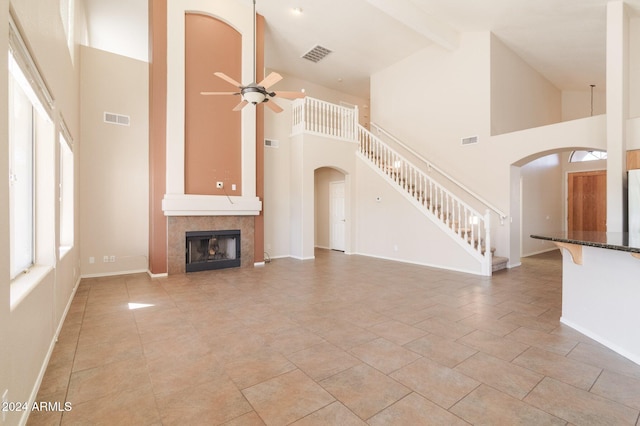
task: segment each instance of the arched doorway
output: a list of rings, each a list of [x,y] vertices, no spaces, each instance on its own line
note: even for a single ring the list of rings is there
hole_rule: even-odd
[[[510,225],[511,245],[510,257],[512,264],[518,264],[517,259],[555,249],[554,245],[546,241],[530,239],[531,234],[546,234],[568,230],[569,201],[571,196],[571,190],[569,180],[571,175],[606,170],[606,159],[600,158],[587,162],[572,162],[571,157],[575,151],[568,149],[555,151],[539,153],[515,163],[511,168],[511,211],[513,220]]]

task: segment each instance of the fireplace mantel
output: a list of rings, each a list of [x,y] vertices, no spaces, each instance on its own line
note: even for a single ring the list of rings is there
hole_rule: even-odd
[[[259,215],[262,209],[262,203],[258,197],[227,196],[205,195],[177,194],[165,194],[162,205],[165,216],[255,216]]]

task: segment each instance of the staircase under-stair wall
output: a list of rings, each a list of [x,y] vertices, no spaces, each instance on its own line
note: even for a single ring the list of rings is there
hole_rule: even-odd
[[[495,271],[506,267],[508,258],[495,256],[491,244],[491,217],[497,213],[504,219],[504,214],[489,206],[482,211],[474,208],[396,150],[387,143],[357,123],[357,111],[307,97],[293,102],[293,136],[300,141],[301,147],[305,146],[305,135],[334,139],[349,143],[347,152],[354,148],[355,176],[351,176],[353,205],[349,222],[355,237],[351,252],[366,255],[420,264],[482,275],[490,275]],[[344,164],[345,159],[336,157],[345,155],[345,150],[335,153],[335,160]],[[303,165],[305,154],[300,151],[298,162]],[[480,197],[475,197],[476,202],[486,205]]]

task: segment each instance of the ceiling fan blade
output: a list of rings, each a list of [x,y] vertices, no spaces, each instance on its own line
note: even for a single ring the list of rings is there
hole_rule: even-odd
[[[275,96],[287,99],[296,99],[303,98],[307,95],[303,92],[287,91],[277,91],[279,92],[275,92]]]
[[[248,105],[248,102],[244,100],[243,100],[232,109],[234,111],[239,111],[247,105]]]
[[[274,102],[270,101],[266,102],[262,102],[273,111],[276,113],[282,112],[283,110],[283,108],[282,108]]]
[[[272,72],[264,79],[259,83],[258,82],[258,86],[262,86],[266,89],[278,82],[282,79],[281,75],[275,72]]]
[[[232,78],[221,72],[216,72],[213,74],[220,78],[237,87],[241,88],[242,86],[241,84],[236,81]]]
[[[241,93],[237,92],[200,92],[201,95],[238,95]]]

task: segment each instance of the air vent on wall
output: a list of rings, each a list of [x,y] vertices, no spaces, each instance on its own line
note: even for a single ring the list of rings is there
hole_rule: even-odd
[[[267,147],[278,148],[279,144],[279,143],[277,140],[265,139],[264,144]]]
[[[472,136],[470,137],[462,138],[462,145],[466,145],[479,143],[478,142],[478,136]]]
[[[107,123],[128,126],[130,125],[130,117],[128,116],[113,113],[105,112],[104,113],[104,122]]]
[[[332,51],[320,45],[317,45],[303,55],[302,58],[309,60],[316,63],[325,58],[328,54],[332,52]]]

